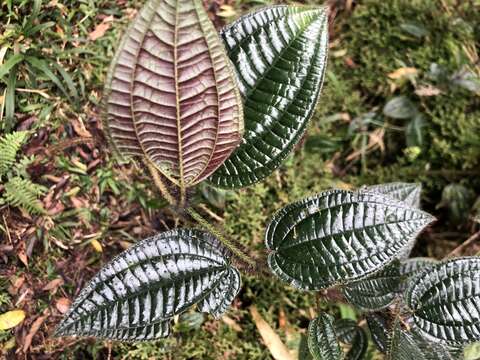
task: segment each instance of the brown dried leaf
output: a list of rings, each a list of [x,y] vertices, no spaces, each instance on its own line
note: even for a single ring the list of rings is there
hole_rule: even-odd
[[[407,77],[413,77],[417,75],[419,71],[415,68],[411,67],[402,67],[387,75],[391,79],[396,80]]]
[[[423,85],[425,86],[421,86],[415,90],[415,94],[421,97],[427,97],[440,95],[442,92],[441,90],[437,88],[432,85]]]
[[[89,35],[89,39],[92,41],[98,40],[96,39],[103,37],[107,30],[109,30],[113,21],[113,16],[108,16],[98,25],[96,27]]]
[[[261,316],[255,306],[250,306],[250,313],[257,328],[265,344],[269,350],[272,356],[276,360],[295,360],[295,358],[289,351],[289,350],[280,338],[265,320]]]
[[[46,285],[44,286],[42,290],[45,291],[52,291],[52,289],[54,294],[58,288],[59,287],[64,284],[64,280],[62,278],[58,278],[51,281]]]
[[[33,339],[33,338],[40,328],[49,315],[49,311],[50,310],[46,309],[43,316],[41,316],[35,320],[31,327],[29,332],[25,338],[25,340],[23,346],[23,351],[25,354],[30,347]]]
[[[63,297],[59,299],[58,299],[55,304],[56,309],[61,313],[64,314],[67,312],[71,304],[71,301],[67,298]]]

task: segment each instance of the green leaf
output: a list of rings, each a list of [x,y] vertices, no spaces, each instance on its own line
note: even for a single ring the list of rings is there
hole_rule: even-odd
[[[420,204],[422,185],[419,183],[410,183],[395,182],[389,183],[362,187],[359,191],[365,192],[369,192],[386,195],[403,202],[411,206],[416,208],[420,208]]]
[[[226,310],[240,289],[240,273],[230,265],[227,258],[228,252],[211,234],[196,230],[179,229],[163,233],[141,241],[115,258],[100,271],[82,291],[61,323],[56,330],[56,336],[93,336],[110,339],[125,340],[145,340],[168,336],[169,330],[169,320],[174,316],[183,312],[196,303],[200,312],[207,312],[218,317]]]
[[[396,119],[407,119],[412,118],[416,115],[417,111],[415,106],[407,97],[403,96],[393,97],[384,107],[383,110],[383,114],[388,117]]]
[[[298,352],[298,360],[312,360],[313,358],[308,347],[308,339],[305,335],[301,334],[300,336],[300,340]]]
[[[315,360],[340,360],[343,358],[343,354],[338,342],[333,323],[334,319],[330,314],[322,313],[315,319],[310,322],[308,330],[308,346],[312,355]]]
[[[427,29],[422,25],[414,23],[405,23],[400,25],[400,28],[404,31],[411,35],[416,36],[414,37],[421,38],[427,36],[429,33]]]
[[[27,131],[17,131],[0,137],[0,178],[6,174],[10,170],[11,170],[14,164],[17,163],[17,154],[20,150],[24,143],[27,141],[29,134]]]
[[[211,175],[229,156],[241,141],[243,130],[243,110],[234,70],[225,51],[223,44],[200,1],[196,0],[149,0],[142,9],[124,36],[112,64],[106,84],[106,110],[104,125],[112,144],[117,153],[147,158],[158,170],[172,182],[182,188],[193,186]]]
[[[390,339],[386,360],[455,360],[446,348],[439,344],[432,343],[427,339],[423,338],[414,332],[410,332],[402,328],[401,324],[398,318],[395,321]]]
[[[402,293],[408,288],[408,285],[412,279],[422,271],[427,268],[429,268],[438,262],[437,260],[430,258],[426,258],[419,257],[407,259],[402,261],[399,267],[399,271],[401,278],[401,282],[399,285],[399,292]]]
[[[432,340],[452,345],[458,345],[480,341],[480,257],[465,257],[442,262],[426,269],[411,281],[405,295],[407,305],[413,313],[413,322],[422,334]]]
[[[21,54],[15,54],[10,57],[4,63],[0,65],[0,78],[9,73],[9,72],[13,67],[19,63],[24,60],[24,56]]]
[[[400,262],[397,260],[380,271],[364,279],[346,285],[343,289],[343,293],[348,302],[349,302],[356,307],[364,311],[376,311],[387,307],[395,300],[401,284],[401,277],[399,269]]]
[[[345,357],[345,360],[358,360],[363,359],[368,348],[368,340],[367,336],[365,332],[361,327],[357,326],[356,322],[351,320],[345,319],[340,319],[335,324],[335,332],[339,341],[348,345],[350,348]]]
[[[328,23],[326,7],[315,8],[292,6],[273,6],[242,17],[221,32],[230,58],[236,68],[241,92],[244,98],[245,130],[243,141],[228,160],[210,177],[210,181],[217,186],[225,188],[242,188],[265,178],[278,168],[302,137],[312,116],[319,97],[325,73],[328,48]]]
[[[280,210],[273,218],[266,232],[266,246],[271,251],[268,257],[268,263],[273,272],[283,280],[300,289],[315,290],[327,288],[334,285],[345,284],[365,277],[381,269],[400,255],[404,249],[434,218],[428,214],[384,195],[336,190],[332,190],[291,204]]]
[[[26,61],[34,68],[42,72],[50,81],[54,83],[67,98],[70,98],[70,94],[67,91],[58,77],[53,73],[48,64],[45,60],[36,58],[37,57],[28,56],[27,58],[26,56]]]
[[[384,314],[380,313],[370,313],[366,318],[368,326],[370,331],[371,337],[378,350],[383,353],[387,352],[389,341],[389,327],[390,327],[388,319]]]
[[[424,144],[424,129],[427,125],[424,116],[421,114],[417,114],[407,125],[406,130],[405,128],[406,142],[408,147],[422,147]]]

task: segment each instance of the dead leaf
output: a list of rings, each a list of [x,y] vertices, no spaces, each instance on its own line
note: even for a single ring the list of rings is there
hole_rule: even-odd
[[[417,75],[418,75],[418,71],[416,68],[410,67],[402,67],[387,75],[391,79],[396,80],[407,77],[413,77]]]
[[[43,288],[44,291],[49,291],[53,290],[53,292],[56,292],[57,288],[64,284],[64,280],[62,278],[58,278],[51,281],[46,285]]]
[[[0,330],[7,330],[12,328],[20,324],[25,318],[25,312],[22,310],[12,310],[0,315]]]
[[[234,8],[230,5],[221,5],[218,12],[217,11],[217,16],[225,18],[230,18],[236,16],[237,13],[236,12]]]
[[[84,124],[81,120],[75,119],[74,118],[71,122],[72,125],[76,133],[81,137],[91,138],[92,136],[90,132],[86,129]]]
[[[55,304],[56,309],[61,313],[64,314],[67,312],[71,304],[71,301],[67,298],[63,297],[59,299],[58,299]]]
[[[33,338],[40,328],[45,320],[49,317],[49,311],[50,310],[46,309],[43,316],[41,316],[35,320],[30,329],[30,330],[25,338],[24,344],[23,347],[23,351],[25,354],[31,345]]]
[[[423,85],[425,86],[420,86],[419,88],[415,90],[415,94],[421,97],[427,97],[440,95],[442,92],[441,90],[437,88],[432,85]]]
[[[280,338],[265,320],[261,316],[255,306],[250,306],[250,313],[257,328],[265,344],[269,350],[272,356],[276,360],[295,360],[295,358],[289,351],[289,350]]]
[[[107,30],[109,30],[114,19],[113,16],[108,16],[99,24],[95,27],[95,28],[89,35],[89,40],[94,41],[102,37],[103,37]]]
[[[92,241],[91,239],[91,244],[95,251],[99,253],[101,253],[103,252],[103,248],[101,244],[98,240],[94,239]]]
[[[222,316],[221,320],[232,329],[237,332],[241,332],[242,330],[241,326],[234,320],[229,317],[225,315],[223,316]]]

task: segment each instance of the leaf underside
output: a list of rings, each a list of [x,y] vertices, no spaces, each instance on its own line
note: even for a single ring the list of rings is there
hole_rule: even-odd
[[[322,313],[315,319],[310,322],[308,330],[308,346],[312,355],[315,360],[342,360],[343,354],[338,342],[333,323],[334,319],[330,314]]]
[[[283,280],[300,289],[317,290],[348,283],[365,277],[379,270],[395,259],[406,245],[416,237],[420,231],[434,219],[431,215],[382,195],[336,190],[332,190],[291,204],[280,210],[273,218],[266,232],[266,245],[271,252],[268,258],[269,265],[273,272]]]
[[[235,74],[221,41],[200,2],[195,0],[149,0],[142,9],[124,36],[111,67],[106,86],[106,114],[104,124],[114,149],[121,155],[130,155],[144,157],[155,165],[159,171],[174,183],[183,187],[191,186],[206,178],[216,170],[231,153],[241,140],[243,129],[243,113],[241,97],[237,87]]]
[[[401,284],[401,275],[399,269],[399,261],[394,261],[394,262],[375,274],[364,279],[350,283],[343,288],[343,293],[348,302],[349,302],[356,307],[364,311],[375,311],[380,310],[390,305],[395,300]]]
[[[328,25],[326,9],[291,6],[273,6],[243,17],[224,29],[221,34],[225,43],[229,56],[236,68],[240,89],[244,99],[245,133],[241,144],[217,171],[209,179],[213,185],[225,188],[241,188],[252,184],[266,177],[279,167],[303,135],[317,103],[323,82],[326,67],[328,48]]]
[[[194,230],[180,229],[163,233],[141,241],[115,258],[100,271],[81,292],[56,330],[56,336],[93,336],[110,339],[138,341],[166,337],[169,333],[169,320],[196,303],[200,312],[207,312],[218,317],[226,310],[240,289],[240,273],[228,264],[227,251],[210,233]]]
[[[458,345],[480,341],[480,257],[465,257],[436,264],[426,269],[411,281],[410,285],[405,294],[406,303],[413,313],[413,322],[420,332],[431,340],[452,345]]]

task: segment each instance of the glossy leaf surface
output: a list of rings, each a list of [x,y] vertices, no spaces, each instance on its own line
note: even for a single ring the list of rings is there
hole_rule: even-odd
[[[292,6],[273,6],[259,11],[241,18],[223,30],[222,35],[230,58],[236,68],[240,89],[244,99],[245,133],[241,144],[232,155],[213,175],[209,180],[216,186],[227,188],[238,188],[247,186],[264,178],[278,168],[301,138],[314,111],[321,89],[326,68],[328,45],[328,25],[326,9]]]
[[[412,258],[404,260],[400,263],[399,270],[401,278],[401,282],[398,290],[402,293],[408,288],[408,285],[412,279],[422,271],[428,267],[431,267],[439,262],[432,258],[416,257],[418,258]]]
[[[480,257],[465,257],[439,263],[425,270],[412,280],[405,294],[406,302],[413,314],[413,321],[421,333],[432,340],[453,345],[476,342],[480,340]]]
[[[339,341],[348,345],[350,349],[348,351],[345,356],[345,360],[358,360],[363,359],[368,348],[368,340],[367,336],[365,332],[361,327],[357,326],[356,322],[352,320],[346,319],[340,319],[335,324],[335,332]]]
[[[298,288],[311,290],[328,288],[333,285],[345,284],[365,277],[379,270],[395,259],[406,245],[416,237],[421,230],[434,220],[431,215],[385,196],[376,194],[333,190],[291,204],[277,212],[266,231],[266,245],[270,252],[268,262],[273,272],[283,280]]]
[[[395,322],[390,339],[386,360],[455,360],[452,356],[445,347],[437,343],[432,343],[427,339],[423,338],[415,333],[402,328],[398,320]]]
[[[418,208],[420,208],[420,202],[422,186],[418,183],[408,183],[394,182],[396,183],[391,183],[368,186],[361,188],[361,191],[365,191],[370,192],[387,195],[397,200],[402,201],[411,206]]]
[[[107,112],[104,123],[112,143],[120,154],[146,157],[164,175],[179,186],[186,187],[194,185],[207,177],[216,170],[231,153],[241,140],[243,129],[243,115],[242,102],[236,81],[235,74],[221,41],[200,1],[192,0],[149,0],[142,9],[126,33],[113,61],[106,87],[106,102]]]
[[[383,353],[386,353],[388,348],[390,332],[389,327],[388,317],[381,313],[372,313],[367,316],[367,323],[370,331],[371,337],[378,350]]]
[[[173,316],[181,313],[196,303],[199,310],[219,317],[230,305],[240,288],[240,276],[238,271],[229,265],[227,258],[228,254],[221,244],[209,233],[193,230],[180,229],[163,233],[141,241],[115,258],[101,270],[82,291],[57,329],[56,334],[60,336],[74,335],[83,336],[93,336],[121,340],[146,340],[167,336],[169,332],[169,321]]]
[[[308,330],[308,344],[310,352],[315,360],[340,360],[343,358],[343,354],[338,342],[333,323],[334,319],[330,314],[322,313],[315,319],[310,322]]]
[[[343,293],[345,297],[352,305],[364,311],[373,311],[380,310],[390,305],[395,300],[401,284],[401,278],[398,261],[395,261],[384,269],[365,279],[350,283],[343,288]]]

